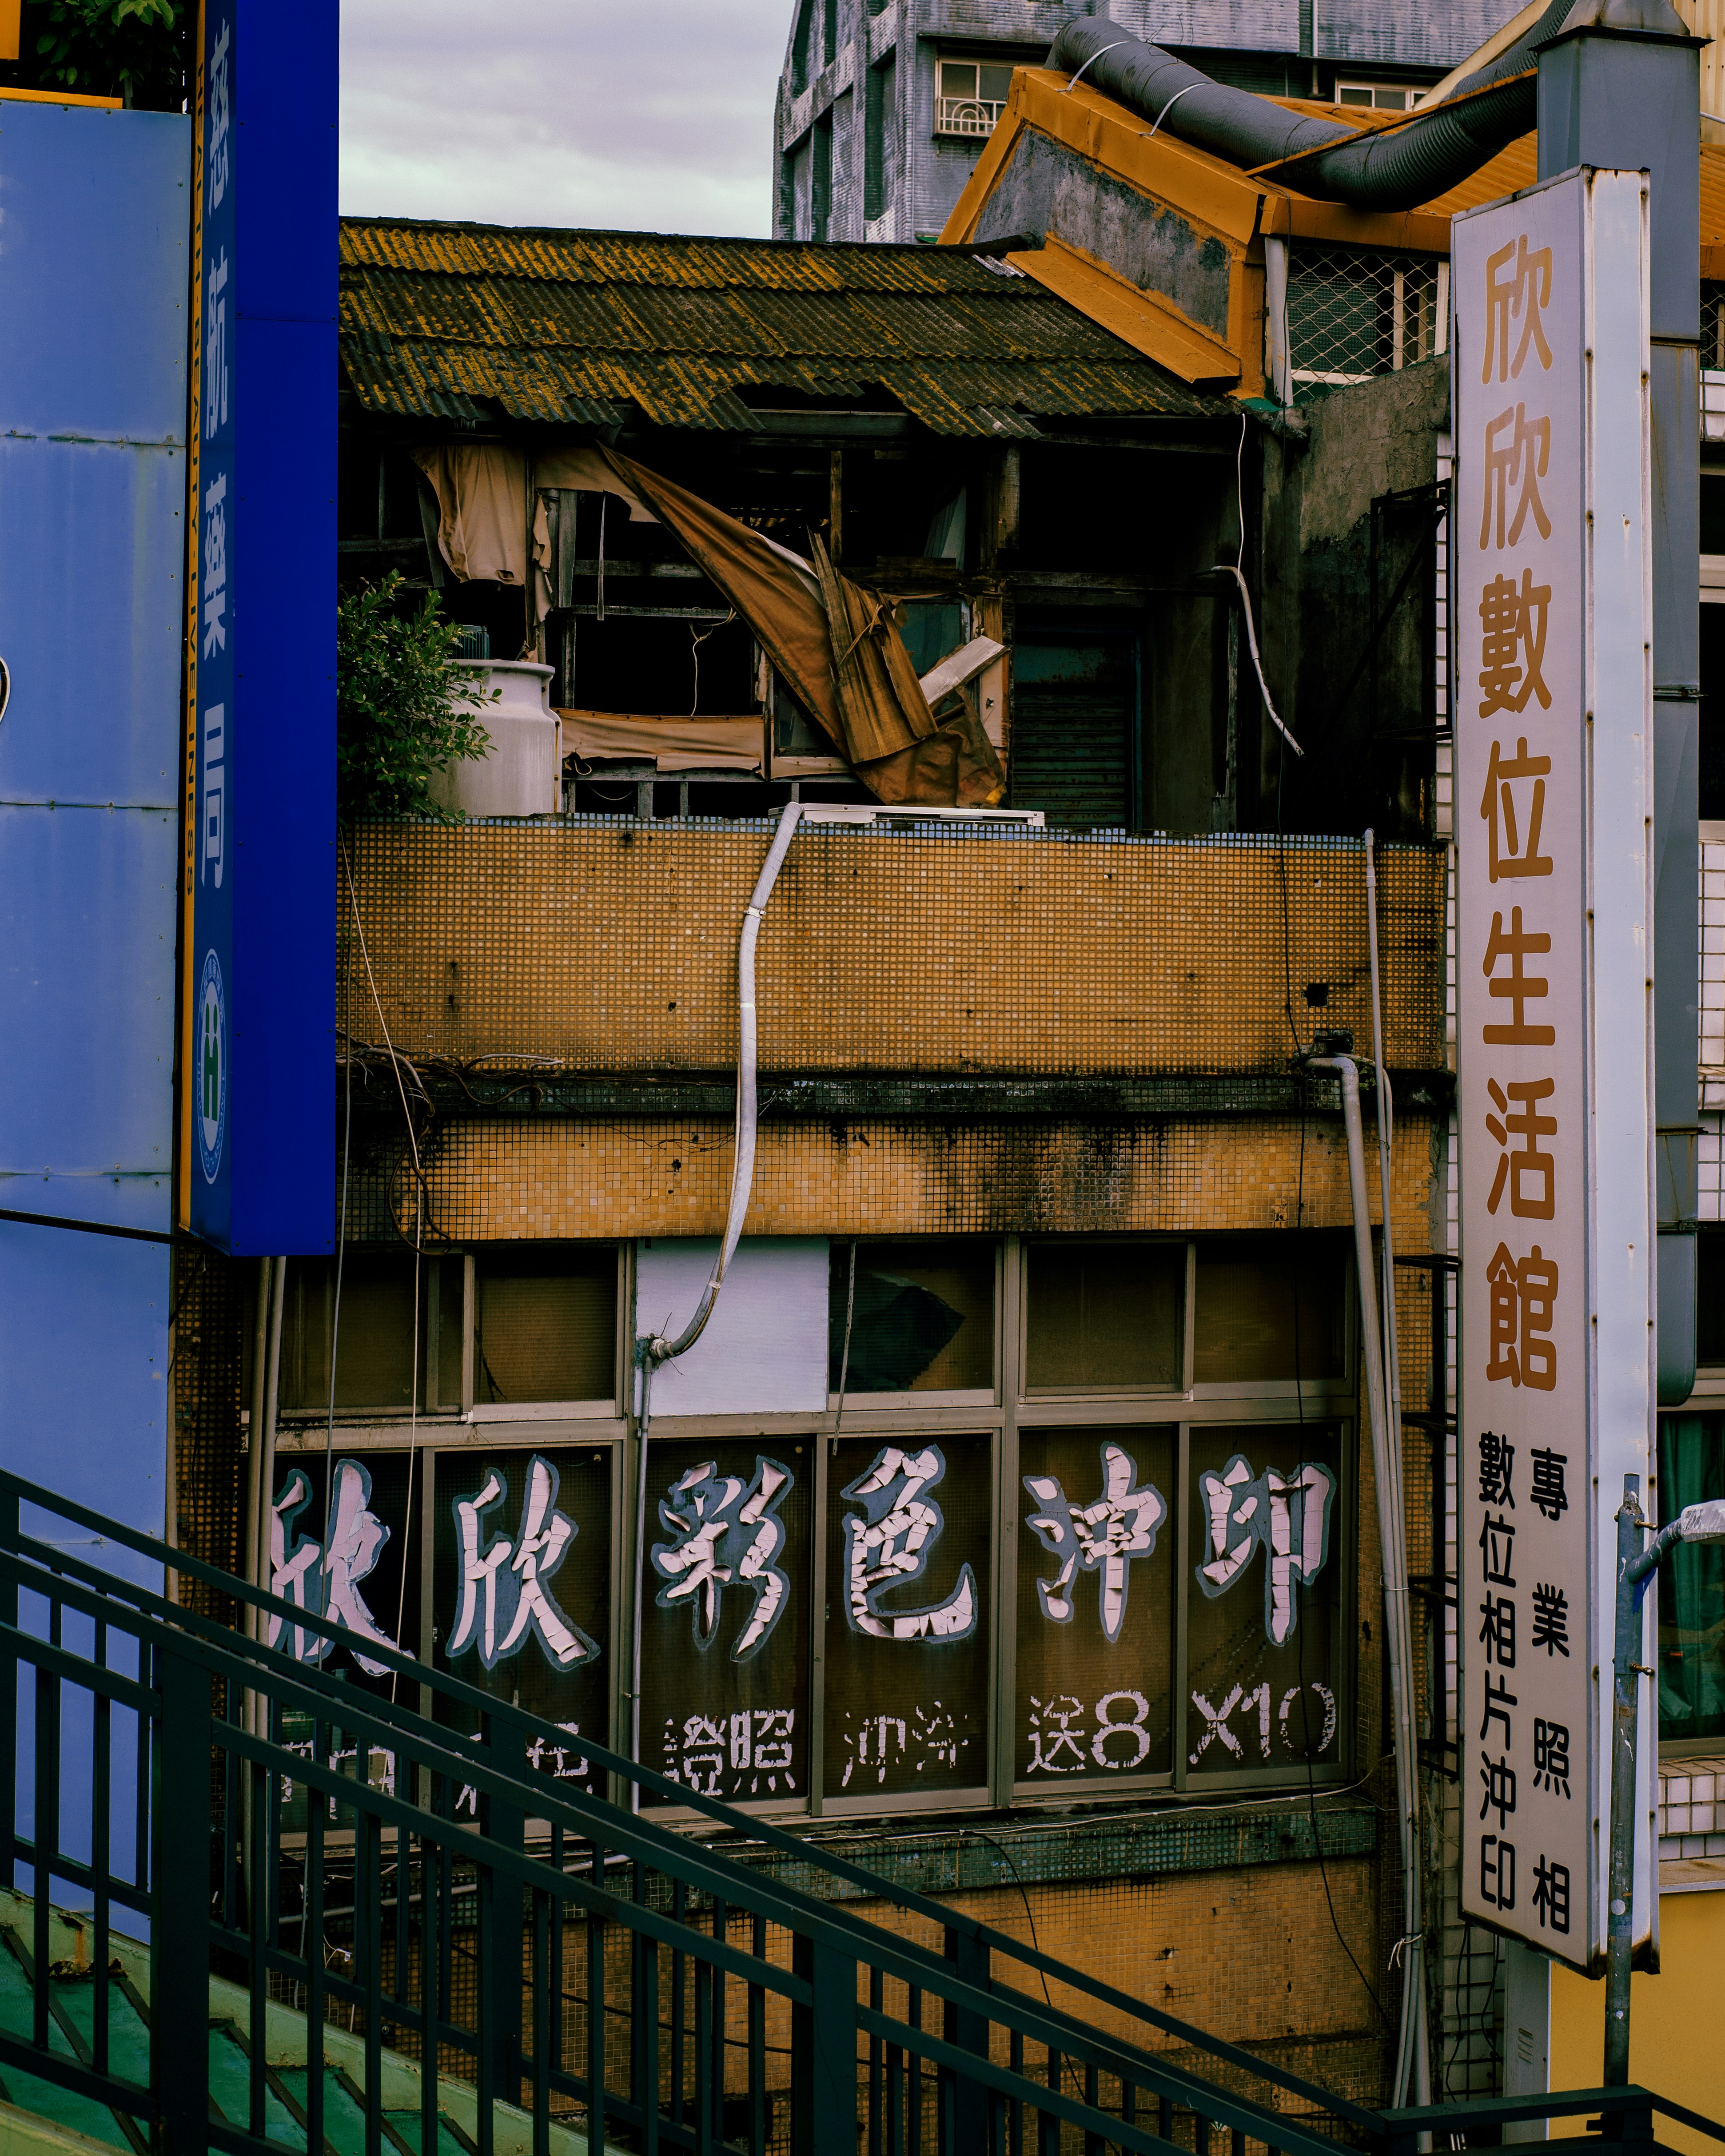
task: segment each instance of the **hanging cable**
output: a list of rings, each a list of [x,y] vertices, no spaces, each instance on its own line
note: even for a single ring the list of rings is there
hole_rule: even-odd
[[[1250,654],[1265,710],[1286,743],[1302,759],[1305,752],[1279,716],[1265,676],[1255,634],[1250,590],[1243,572],[1245,533],[1243,480],[1243,455],[1246,431],[1246,414],[1240,412],[1240,431],[1236,449],[1236,503],[1238,543],[1235,563],[1212,564],[1214,572],[1231,574],[1240,592]]]

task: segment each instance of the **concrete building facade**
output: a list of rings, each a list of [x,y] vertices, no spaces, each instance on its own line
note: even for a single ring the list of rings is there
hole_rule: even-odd
[[[1073,8],[1060,0],[797,0],[774,114],[773,232],[778,238],[901,242],[934,239],[946,223],[1004,105],[1011,67],[1040,64]],[[1111,0],[1105,11],[1127,33],[1168,47],[1218,79],[1264,94],[1399,110],[1474,50],[1515,13],[1508,0],[1449,0],[1433,8],[1328,0]]]

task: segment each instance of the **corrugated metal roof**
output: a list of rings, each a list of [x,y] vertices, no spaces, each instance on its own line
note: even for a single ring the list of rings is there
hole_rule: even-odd
[[[1199,395],[1033,280],[1002,273],[967,250],[504,228],[377,219],[342,222],[342,356],[362,408],[380,413],[471,418],[494,403],[521,420],[568,423],[632,401],[658,424],[747,429],[754,422],[740,391],[778,390],[816,399],[858,401],[882,388],[936,432],[985,435],[1029,431],[1022,415],[1214,414],[1236,409],[1224,399]]]

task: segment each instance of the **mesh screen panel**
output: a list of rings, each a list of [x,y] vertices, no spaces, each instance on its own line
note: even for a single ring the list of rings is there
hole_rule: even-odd
[[[1025,1383],[1030,1389],[1074,1388],[1178,1389],[1183,1380],[1185,1245],[1063,1242],[1032,1244],[1027,1253]]]
[[[174,1314],[171,1386],[177,1543],[191,1553],[230,1573],[242,1570],[244,1561],[243,1517],[247,1461],[239,1414],[245,1402],[244,1347],[249,1313],[249,1284],[255,1281],[256,1261],[230,1259],[213,1250],[176,1245],[172,1254]],[[230,1624],[237,1611],[229,1599],[182,1574],[179,1594],[184,1603]]]
[[[1169,1428],[1022,1431],[1019,1448],[1024,1490],[1019,1562],[1015,1776],[1042,1789],[1074,1781],[1171,1770],[1177,1431]],[[1118,1500],[1152,1489],[1158,1501],[1137,1534],[1133,1506]],[[1090,1516],[1065,1533],[1064,1507]],[[1059,1496],[1050,1504],[1046,1485],[1059,1485]],[[1049,1522],[1040,1534],[1029,1523],[1034,1517]]]
[[[649,1567],[643,1600],[643,1761],[692,1788],[737,1802],[806,1796],[809,1788],[809,1696],[812,1462],[809,1440],[697,1444],[652,1440],[649,1477]]]
[[[1343,384],[1368,379],[1434,357],[1441,348],[1442,329],[1437,312],[1438,264],[1435,258],[1394,255],[1296,242],[1291,249],[1287,299],[1289,351],[1296,384]]]
[[[858,1798],[974,1787],[988,1778],[988,1733],[991,1440],[978,1434],[884,1445],[873,1439],[836,1440],[829,1463],[824,1772],[826,1796]]]
[[[837,1393],[842,1373],[846,1394],[988,1389],[993,1381],[995,1254],[992,1240],[856,1245],[854,1299],[849,1242],[834,1241],[830,1259],[829,1384]],[[850,1317],[849,1357],[845,1356],[847,1309]]]
[[[1306,1234],[1291,1249],[1287,1237],[1199,1240],[1195,1292],[1194,1378],[1198,1384],[1337,1378],[1345,1373],[1346,1245],[1339,1237]]]
[[[1189,1768],[1194,1774],[1306,1761],[1332,1764],[1344,1752],[1342,1614],[1346,1541],[1338,1432],[1333,1424],[1194,1426],[1190,1439],[1192,1493],[1189,1530],[1196,1573],[1188,1597]],[[1331,1481],[1327,1533],[1313,1523],[1310,1491],[1277,1493],[1271,1471],[1289,1484],[1307,1463],[1321,1466]],[[1304,1553],[1303,1563],[1291,1568],[1277,1543]],[[1219,1515],[1212,1494],[1225,1485],[1230,1502]]]
[[[571,1249],[485,1252],[477,1267],[476,1398],[490,1402],[589,1401],[614,1398],[617,1382],[617,1260],[614,1246],[602,1245]]]

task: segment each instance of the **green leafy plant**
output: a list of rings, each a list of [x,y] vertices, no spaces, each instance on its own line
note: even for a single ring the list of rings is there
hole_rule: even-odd
[[[179,111],[187,100],[187,9],[182,0],[25,0],[22,15],[19,61],[5,71],[16,86],[99,96],[116,96],[137,109]]]
[[[403,578],[393,572],[377,583],[362,587],[341,598],[338,609],[337,667],[337,793],[339,813],[345,821],[418,817],[449,824],[463,820],[462,814],[433,799],[430,782],[455,760],[483,758],[490,747],[490,736],[475,715],[501,694],[483,689],[483,671],[450,665],[460,629],[441,617],[429,593],[415,612],[405,611],[402,600]]]

